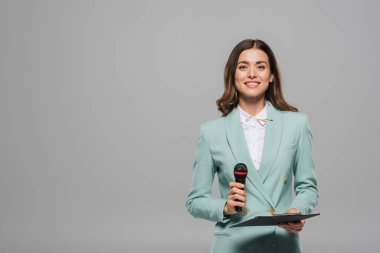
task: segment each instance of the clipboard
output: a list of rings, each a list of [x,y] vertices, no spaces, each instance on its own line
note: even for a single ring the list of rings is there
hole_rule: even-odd
[[[257,216],[251,219],[232,225],[231,228],[234,227],[255,226],[275,226],[281,223],[293,222],[297,222],[301,220],[312,218],[312,217],[320,215],[320,213],[317,213],[313,214],[275,214],[271,216]]]

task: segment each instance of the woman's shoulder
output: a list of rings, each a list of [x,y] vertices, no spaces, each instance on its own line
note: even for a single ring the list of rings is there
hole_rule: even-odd
[[[215,131],[224,127],[224,117],[221,117],[213,119],[202,123],[201,125],[201,129],[202,131],[211,132]]]
[[[301,129],[308,126],[309,125],[308,121],[308,117],[306,113],[302,112],[283,111],[282,112],[283,118],[286,123],[286,124],[291,125],[298,128],[302,128]]]
[[[288,120],[305,121],[303,120],[307,119],[307,114],[303,112],[284,111],[282,111],[282,112],[284,119]]]
[[[200,135],[204,137],[210,143],[218,143],[224,139],[225,133],[225,117],[221,117],[219,118],[213,119],[202,123],[200,127]]]

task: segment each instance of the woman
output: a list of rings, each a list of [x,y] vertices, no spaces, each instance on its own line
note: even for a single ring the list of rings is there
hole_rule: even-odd
[[[241,42],[233,49],[225,67],[224,80],[224,95],[216,102],[223,117],[202,124],[196,151],[192,184],[186,204],[187,209],[192,216],[216,222],[211,252],[220,253],[271,252],[292,253],[301,252],[299,244],[298,234],[304,226],[304,221],[276,226],[255,226],[230,228],[232,225],[259,215],[270,215],[276,213],[310,213],[317,203],[318,193],[311,147],[312,138],[306,115],[287,103],[282,94],[280,73],[274,54],[264,41],[247,39]],[[238,163],[245,163],[249,169],[245,186],[234,181],[233,168]],[[218,177],[221,198],[211,197],[215,172]],[[236,213],[237,206],[243,207],[243,212]],[[293,187],[296,194],[294,200],[292,196]]]

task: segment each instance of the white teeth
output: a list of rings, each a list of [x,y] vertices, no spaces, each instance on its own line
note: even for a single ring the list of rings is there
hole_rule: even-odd
[[[248,82],[245,84],[250,85],[258,85],[258,83],[254,82]]]

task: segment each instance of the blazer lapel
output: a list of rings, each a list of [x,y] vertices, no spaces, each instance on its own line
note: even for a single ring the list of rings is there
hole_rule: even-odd
[[[248,168],[248,174],[247,178],[253,185],[264,197],[269,204],[273,207],[273,203],[271,199],[265,190],[264,186],[260,177],[250,157],[243,130],[241,125],[239,112],[237,107],[226,116],[225,121],[225,127],[227,139],[232,152],[237,164],[238,163],[245,163]]]
[[[264,144],[261,162],[259,170],[259,175],[263,183],[265,182],[274,163],[276,159],[279,149],[282,137],[283,131],[283,117],[282,113],[275,108],[269,101],[266,102],[268,103],[267,110],[267,118],[273,120],[267,122],[265,127],[265,131]]]

